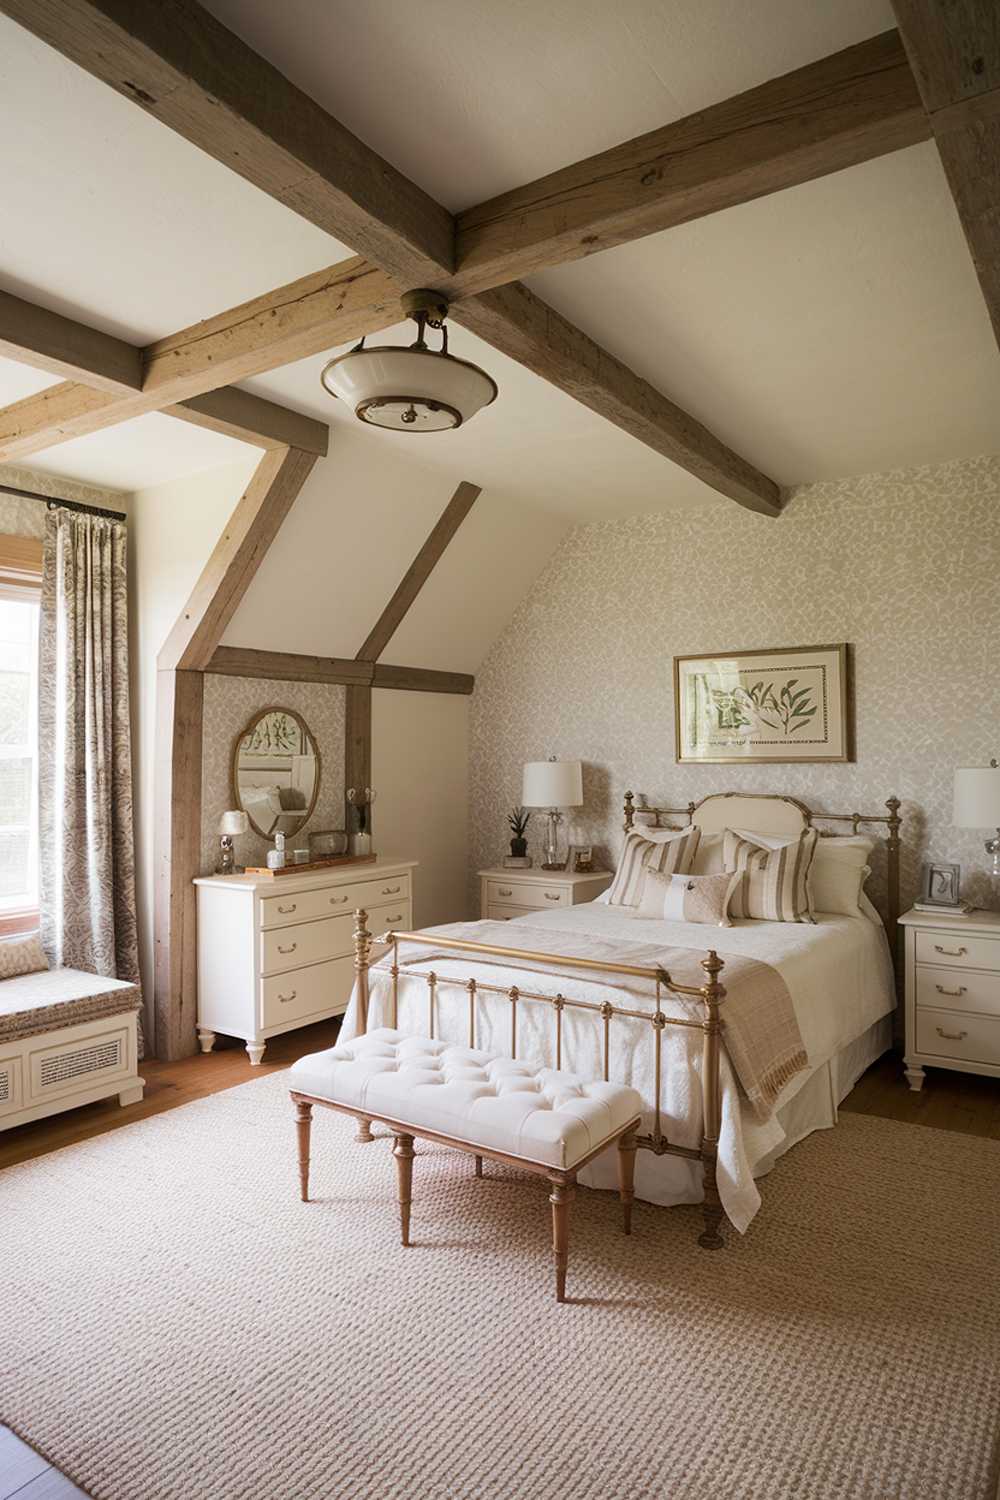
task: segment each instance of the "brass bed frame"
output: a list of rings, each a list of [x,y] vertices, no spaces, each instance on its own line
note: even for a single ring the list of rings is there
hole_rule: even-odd
[[[442,977],[432,971],[412,977],[426,982],[429,1036],[434,1039],[437,1002],[442,986],[465,991],[468,1007],[468,1045],[475,1048],[477,996],[487,993],[506,997],[510,1005],[510,1055],[517,1059],[517,1009],[523,1001],[548,1006],[554,1017],[556,1069],[562,1065],[562,1013],[568,1008],[593,1013],[602,1026],[603,1078],[609,1078],[611,1020],[618,1016],[648,1022],[653,1033],[655,1102],[652,1131],[635,1137],[637,1147],[659,1155],[670,1154],[702,1162],[704,1227],[697,1241],[706,1250],[724,1246],[720,1227],[724,1214],[718,1189],[716,1168],[722,1104],[720,1062],[724,1019],[720,1012],[727,991],[719,978],[725,963],[713,949],[700,961],[707,978],[699,987],[676,983],[664,968],[626,965],[447,938],[431,933],[392,931],[376,938],[369,930],[367,912],[357,910],[354,937],[359,1031],[367,1031],[373,945],[391,948],[391,1025],[398,1026],[399,943],[412,943],[490,959],[515,958],[556,970],[569,968],[648,979],[655,985],[655,1011],[539,993],[516,985],[507,987],[477,980]],[[667,1140],[661,1121],[661,1061],[663,1032],[667,1026],[701,1030],[703,1130],[700,1148],[683,1147]],[[773,800],[792,804],[801,813],[805,828],[820,822],[851,823],[855,834],[865,825],[885,826],[888,871],[887,909],[883,915],[898,982],[898,945],[895,934],[900,902],[901,801],[894,796],[887,799],[885,815],[815,813],[796,798],[774,795]],[[630,790],[624,800],[624,830],[634,832],[635,813],[654,817],[653,827],[671,827],[660,818],[685,817],[689,825],[704,802],[730,797],[763,799],[764,793],[716,793],[680,809],[637,805]],[[663,990],[700,1003],[702,1013],[699,1019],[665,1016],[660,1005]],[[356,1140],[371,1141],[370,1119],[361,1118]]]

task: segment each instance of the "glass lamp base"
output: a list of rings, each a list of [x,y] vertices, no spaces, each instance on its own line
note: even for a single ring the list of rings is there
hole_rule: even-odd
[[[550,809],[547,815],[548,822],[545,848],[542,869],[553,870],[560,870],[564,869],[564,863],[559,861],[558,836],[558,826],[562,819],[562,814],[556,809]]]

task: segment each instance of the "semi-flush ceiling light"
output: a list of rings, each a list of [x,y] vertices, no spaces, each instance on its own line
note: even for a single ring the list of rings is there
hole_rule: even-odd
[[[418,336],[412,346],[378,346],[366,349],[364,338],[351,351],[332,360],[320,375],[326,391],[349,404],[360,420],[385,429],[406,432],[427,432],[457,428],[494,400],[499,392],[495,381],[476,365],[448,354],[446,321],[447,305],[437,293],[423,290],[406,293],[402,299],[403,311],[417,322]],[[427,326],[441,331],[442,343],[440,351],[428,349],[425,338]]]

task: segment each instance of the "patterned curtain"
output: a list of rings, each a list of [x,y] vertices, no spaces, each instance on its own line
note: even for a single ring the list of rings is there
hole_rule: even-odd
[[[39,741],[40,895],[42,940],[51,963],[138,982],[127,627],[126,524],[59,508],[48,511],[44,544],[40,636]]]

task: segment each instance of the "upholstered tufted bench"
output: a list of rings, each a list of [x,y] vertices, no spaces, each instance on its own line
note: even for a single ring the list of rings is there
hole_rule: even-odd
[[[301,1198],[307,1202],[312,1105],[323,1104],[363,1120],[384,1122],[393,1133],[403,1245],[408,1246],[414,1135],[424,1137],[475,1155],[478,1177],[483,1156],[539,1174],[550,1182],[558,1302],[564,1301],[569,1229],[569,1206],[579,1168],[617,1142],[625,1233],[630,1233],[636,1130],[641,1112],[640,1097],[633,1089],[507,1059],[502,1056],[381,1028],[357,1039],[300,1059],[290,1070],[290,1093],[296,1107]]]

